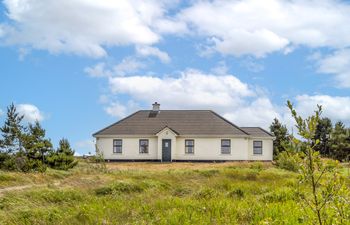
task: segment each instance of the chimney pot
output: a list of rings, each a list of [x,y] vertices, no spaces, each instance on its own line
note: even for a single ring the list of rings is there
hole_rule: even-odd
[[[156,102],[153,104],[152,103],[153,108],[152,111],[156,111],[156,112],[160,111],[160,104]]]

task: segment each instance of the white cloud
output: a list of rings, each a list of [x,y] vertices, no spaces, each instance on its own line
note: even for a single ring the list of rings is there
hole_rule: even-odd
[[[86,67],[84,70],[84,72],[88,74],[89,76],[94,77],[107,77],[112,76],[112,71],[106,69],[106,67],[105,63],[99,63],[92,67]]]
[[[16,105],[17,110],[19,114],[24,116],[24,120],[28,122],[31,122],[40,121],[44,120],[44,116],[42,112],[34,105],[30,104],[20,104]]]
[[[336,51],[332,54],[323,57],[319,54],[315,54],[310,57],[313,59],[315,59],[318,65],[318,72],[328,74],[333,74],[335,77],[336,82],[338,87],[346,88],[350,88],[350,49],[344,49],[342,50]]]
[[[197,1],[191,6],[181,12],[178,16],[182,20],[187,22],[193,32],[201,36],[208,37],[212,42],[212,48],[223,54],[228,54],[239,56],[247,54],[262,57],[271,52],[281,51],[287,54],[297,46],[301,45],[313,48],[323,47],[342,48],[350,45],[350,34],[349,27],[346,25],[350,23],[350,4],[340,1],[328,0],[314,1],[308,1],[268,0],[264,1],[258,0],[248,0],[244,1],[230,0],[227,1],[216,0],[212,1]]]
[[[331,118],[333,122],[340,120],[350,125],[350,97],[331,96],[327,95],[312,95],[314,96],[306,95],[300,95],[296,97],[296,102],[295,107],[298,113],[304,116],[311,115],[316,108],[317,104],[322,105],[323,109],[323,116]]]
[[[155,47],[147,46],[137,46],[136,49],[137,54],[140,56],[146,57],[150,56],[154,56],[158,58],[159,58],[160,61],[164,63],[169,63],[171,60],[168,54],[167,53],[162,51]]]
[[[126,57],[128,58],[123,59],[118,65],[114,66],[113,71],[114,69],[114,74],[121,76],[139,71],[139,69],[145,68],[146,65],[143,63],[131,57]]]
[[[229,74],[225,75],[208,74],[195,70],[187,70],[177,77],[134,76],[109,78],[111,93],[117,96],[120,94],[127,95],[136,103],[146,103],[150,105],[155,101],[160,102],[163,109],[211,109],[223,115],[237,124],[243,126],[260,126],[267,128],[274,117],[280,117],[278,111],[278,107],[274,106],[269,99],[258,90],[251,87],[234,76]],[[107,113],[115,116],[121,118],[134,111],[135,108],[131,109],[128,104],[116,103],[112,103],[108,108]]]
[[[87,140],[82,140],[75,143],[74,146],[74,147],[77,151],[75,153],[76,156],[81,156],[82,153],[87,153],[89,152],[94,153],[95,151],[95,144],[93,139],[85,139]],[[79,150],[79,154],[78,152]]]
[[[85,74],[86,73],[91,77],[107,77],[118,76],[122,76],[139,71],[141,69],[146,67],[146,65],[140,61],[132,57],[127,57],[124,59],[118,64],[110,68],[104,63],[98,63],[95,65],[91,67],[86,67],[84,70]]]
[[[140,76],[136,75],[124,77],[119,76],[108,78],[110,90],[109,96],[103,96],[106,113],[120,119],[141,108],[140,106],[147,104],[151,109],[151,104],[156,101],[161,103],[161,109],[211,109],[219,113],[239,126],[260,126],[268,130],[272,121],[275,117],[285,123],[290,130],[295,124],[291,117],[290,113],[285,104],[279,105],[273,104],[266,91],[243,82],[233,75],[228,74],[219,69],[220,75],[214,72],[209,74],[193,69],[189,69],[176,76],[167,76],[163,77],[149,76]],[[312,114],[316,108],[317,104],[323,105],[324,111],[324,116],[328,116],[334,121],[341,120],[350,125],[350,97],[346,97],[322,95],[298,95],[293,99],[297,112],[306,117]],[[116,101],[112,99],[121,95],[128,98],[129,102],[125,103],[122,99]],[[224,65],[223,62],[218,65]]]
[[[71,53],[96,57],[101,57],[107,55],[105,47],[133,44],[149,45],[158,42],[161,37],[154,30],[160,30],[161,24],[176,23],[164,17],[169,3],[152,0],[140,1],[130,1],[126,0],[112,1],[103,1],[87,0],[83,1],[75,0],[64,0],[60,1],[50,0],[46,1],[34,0],[4,0],[4,5],[7,10],[7,15],[10,20],[9,24],[4,24],[0,25],[0,34],[3,36],[5,43],[15,45],[30,46],[35,49],[42,49],[47,50],[52,53]],[[153,25],[157,25],[154,29]]]
[[[244,97],[249,97],[254,95],[253,91],[249,89],[248,85],[242,82],[234,76],[230,75],[218,76],[211,74],[203,74],[202,72],[194,70],[187,70],[178,77],[168,77],[140,76],[118,77],[110,78],[109,81],[112,93],[117,94],[127,94],[138,100],[143,100],[149,103],[156,101],[160,102],[164,102],[166,106],[186,108],[191,108],[195,102],[197,107],[220,106],[225,106],[229,105],[234,106],[240,103]]]
[[[119,118],[125,117],[128,111],[127,106],[119,103],[112,102],[106,107],[105,108],[106,113],[112,116]]]
[[[225,61],[221,61],[217,64],[218,65],[210,70],[215,74],[221,75],[225,75],[227,74],[229,69]]]
[[[129,101],[125,104],[123,104],[117,101],[114,101],[110,100],[105,108],[106,113],[114,117],[118,118],[122,118],[133,112],[140,109],[139,105],[134,101],[132,100]]]

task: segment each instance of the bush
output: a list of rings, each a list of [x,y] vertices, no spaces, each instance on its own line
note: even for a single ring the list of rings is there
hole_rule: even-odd
[[[245,196],[245,193],[243,189],[239,188],[235,188],[235,189],[229,192],[228,195],[230,197],[237,197],[241,199],[242,198]]]
[[[279,168],[295,172],[299,171],[301,159],[299,154],[297,153],[292,152],[288,151],[283,151],[285,152],[281,152],[277,157],[276,164]]]

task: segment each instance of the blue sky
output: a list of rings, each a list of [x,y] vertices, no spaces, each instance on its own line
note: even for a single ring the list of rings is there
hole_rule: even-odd
[[[154,101],[160,102],[162,109],[213,109],[238,125],[268,127],[275,116],[291,127],[292,123],[285,105],[287,99],[291,99],[302,116],[310,114],[318,103],[324,106],[324,114],[334,121],[341,120],[350,126],[350,3],[346,1],[321,0],[317,1],[248,0],[244,1],[147,1],[75,1],[3,0],[0,5],[0,61],[1,65],[0,80],[0,121],[3,121],[7,105],[14,102],[27,121],[40,120],[55,145],[61,137],[67,137],[79,154],[93,151],[92,133],[140,109],[149,109]]]

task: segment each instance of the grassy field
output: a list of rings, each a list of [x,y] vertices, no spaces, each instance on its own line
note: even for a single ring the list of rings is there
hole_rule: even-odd
[[[28,173],[30,174],[0,172],[0,224],[304,224],[307,213],[297,204],[296,189],[296,180],[297,174],[275,168],[271,164],[251,163],[183,163],[163,164],[157,163],[115,163],[107,164],[107,168],[92,164],[81,162],[78,167],[70,171],[61,171],[51,170],[43,174]]]

